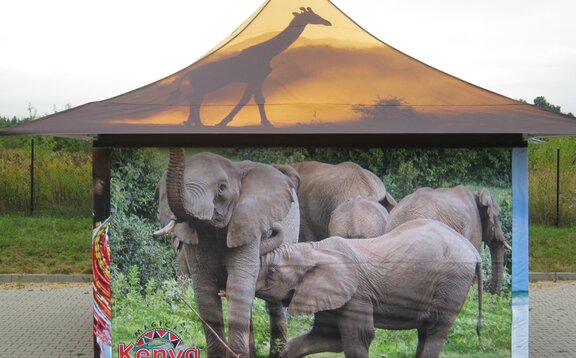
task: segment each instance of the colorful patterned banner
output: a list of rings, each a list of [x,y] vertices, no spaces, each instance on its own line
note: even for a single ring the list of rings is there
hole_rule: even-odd
[[[98,345],[100,349],[100,358],[107,358],[112,357],[111,338],[111,301],[110,278],[110,255],[108,243],[109,237],[109,218],[103,222],[97,223],[93,232],[92,241],[93,273],[93,289],[94,329],[94,334]]]

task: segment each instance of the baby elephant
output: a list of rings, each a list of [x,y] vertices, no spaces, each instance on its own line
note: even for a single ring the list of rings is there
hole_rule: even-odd
[[[289,341],[282,353],[281,357],[298,357],[321,352],[344,352],[347,358],[369,357],[369,345],[374,337],[374,328],[389,329],[418,329],[418,345],[415,357],[438,357],[453,323],[461,309],[476,275],[478,279],[479,308],[477,334],[480,335],[481,319],[482,281],[481,258],[471,243],[445,224],[429,219],[418,219],[405,223],[382,237],[370,239],[347,239],[332,237],[322,241],[285,245],[261,257],[261,266],[257,282],[257,296],[271,301],[283,301],[291,314],[314,314],[314,324],[310,331]]]
[[[345,238],[373,238],[384,234],[389,214],[386,208],[377,201],[359,196],[355,198],[349,199],[337,206],[331,214],[328,229],[329,236],[339,236]]]

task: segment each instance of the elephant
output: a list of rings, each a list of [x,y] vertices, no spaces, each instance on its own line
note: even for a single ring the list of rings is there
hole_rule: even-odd
[[[418,344],[416,348],[416,357],[438,357],[448,334],[464,303],[476,275],[478,288],[478,315],[476,332],[479,338],[482,322],[482,260],[474,246],[464,237],[443,223],[428,219],[418,219],[406,223],[380,237],[365,239],[347,239],[339,237],[331,237],[318,242],[299,243],[282,246],[261,257],[261,265],[257,282],[256,295],[264,299],[281,300],[288,306],[288,313],[295,315],[314,315],[314,322],[310,331],[288,341],[280,357],[298,357],[321,352],[344,352],[346,357],[362,358],[368,356],[375,328],[399,330],[416,329],[418,333]]]
[[[330,236],[329,225],[331,215],[338,206],[349,199],[353,199],[359,196],[379,203],[389,211],[396,205],[396,201],[387,191],[383,182],[373,173],[352,162],[345,162],[338,164],[330,164],[313,161],[306,161],[292,164],[299,176],[298,196],[300,205],[301,223],[299,241],[304,242],[321,240]],[[379,212],[374,219],[375,222],[380,222],[382,218]],[[372,219],[364,217],[367,222]]]
[[[179,268],[191,277],[200,317],[204,325],[208,357],[246,356],[255,354],[251,334],[251,314],[260,256],[283,244],[297,242],[300,216],[293,171],[289,175],[269,165],[248,161],[232,161],[217,154],[202,152],[194,155],[186,160],[184,150],[180,148],[171,148],[168,167],[157,188],[161,224],[165,226],[156,232],[156,236],[171,235],[175,242],[182,242]],[[286,322],[280,302],[270,302],[268,306],[271,322],[271,356],[286,343]],[[228,305],[228,338],[225,337],[224,321],[221,298],[219,294],[224,289]]]
[[[338,236],[346,238],[365,238],[376,237],[384,234],[389,214],[387,210],[377,201],[359,196],[355,198],[349,199],[337,206],[331,214],[328,226],[328,236]]]
[[[421,188],[403,198],[390,213],[386,229],[387,233],[406,222],[418,218],[428,218],[440,221],[448,225],[468,239],[480,254],[482,242],[490,248],[491,260],[491,278],[488,291],[492,293],[499,293],[502,288],[504,264],[504,248],[510,248],[505,239],[500,220],[500,208],[498,203],[492,196],[488,190],[483,188],[474,192],[462,185],[451,188],[444,188],[434,189],[427,187]]]

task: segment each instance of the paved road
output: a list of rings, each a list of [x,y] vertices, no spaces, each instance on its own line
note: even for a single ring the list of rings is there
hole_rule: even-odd
[[[92,335],[91,285],[87,284],[31,284],[27,283],[23,285],[5,284],[0,285],[0,357],[53,357],[58,358],[93,357]],[[530,286],[530,356],[540,358],[553,358],[576,357],[576,281],[563,282],[534,282]]]
[[[549,282],[530,283],[530,357],[561,358],[571,358],[576,357],[576,281],[559,281],[555,283]]]
[[[48,283],[36,284],[27,283],[18,285],[14,284],[0,284],[0,357],[23,357],[27,358],[40,357],[70,358],[77,357],[93,357],[91,290],[91,284],[52,284]]]

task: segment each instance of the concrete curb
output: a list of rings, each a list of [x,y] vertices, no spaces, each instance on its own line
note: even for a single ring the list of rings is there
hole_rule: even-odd
[[[529,282],[546,281],[570,280],[576,280],[576,273],[572,272],[529,272]]]
[[[0,283],[17,282],[47,282],[56,283],[79,282],[92,282],[92,274],[74,274],[70,275],[64,274],[0,274]]]

